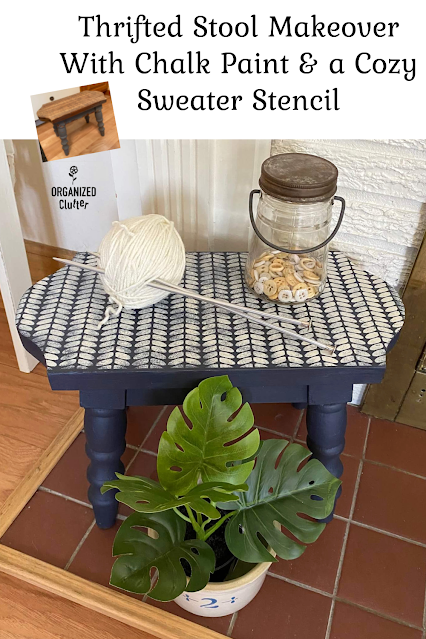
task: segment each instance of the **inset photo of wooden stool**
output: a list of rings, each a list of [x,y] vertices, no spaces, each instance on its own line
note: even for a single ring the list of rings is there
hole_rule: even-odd
[[[37,117],[36,124],[40,145],[46,161],[82,155],[89,153],[115,149],[120,147],[109,88],[107,82],[47,94],[32,96],[33,108]],[[42,105],[38,106],[42,100]]]

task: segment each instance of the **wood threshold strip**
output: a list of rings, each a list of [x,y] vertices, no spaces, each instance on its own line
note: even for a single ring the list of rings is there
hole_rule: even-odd
[[[3,535],[23,509],[27,503],[47,476],[81,431],[83,427],[84,415],[84,409],[79,408],[60,431],[41,455],[36,463],[25,476],[17,487],[9,496],[0,508],[0,537]]]
[[[204,627],[147,604],[103,586],[94,583],[8,547],[0,545],[0,571],[31,584],[56,595],[62,597],[135,628],[146,632],[160,639],[225,639],[223,635]]]

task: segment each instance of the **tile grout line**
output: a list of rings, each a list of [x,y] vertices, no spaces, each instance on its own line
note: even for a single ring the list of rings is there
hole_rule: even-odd
[[[154,452],[147,449],[141,448],[140,448],[138,452],[142,452],[144,453],[152,456],[157,457],[157,453],[154,453]]]
[[[80,541],[71,556],[64,568],[64,570],[68,570],[80,549],[92,530],[95,525],[96,521],[95,519],[94,519],[88,528]]]
[[[291,442],[291,443],[296,440],[296,437],[305,409],[302,409],[298,418],[294,429],[292,434],[284,433],[267,427],[261,426],[255,424],[253,425],[261,431],[269,432],[267,433],[275,434]]]
[[[48,493],[57,496],[66,500],[88,508],[93,509],[93,507],[89,502],[85,502],[80,500],[64,494],[41,485],[40,487],[39,485],[38,491]]]
[[[421,475],[381,462],[368,458],[364,458],[363,461],[375,465],[386,468],[426,481],[426,475]],[[265,430],[266,432],[273,433],[285,438],[289,438],[289,435],[280,433],[277,431],[263,427],[257,427],[261,430]],[[302,439],[296,437],[298,430],[296,431],[291,438],[290,436],[290,441],[301,444],[306,445],[306,441]],[[343,457],[347,457],[358,460],[361,458],[357,455],[344,452],[340,453]]]
[[[274,434],[282,438],[286,438],[287,439],[292,437],[290,435],[273,430],[266,427],[255,426],[260,432],[264,431],[271,434]]]
[[[328,598],[332,598],[333,596],[332,594],[317,588],[308,585],[278,574],[268,571],[267,575],[274,578],[296,586],[309,591],[319,594]]]
[[[169,405],[164,405],[162,409],[159,413],[145,437],[141,443],[139,447],[141,449],[156,426],[162,416],[166,410],[168,406]]]
[[[363,448],[362,457],[359,462],[358,471],[354,489],[353,497],[344,535],[341,552],[334,585],[332,599],[325,637],[324,639],[330,639],[335,607],[336,598],[341,576],[348,540],[350,528],[355,508],[355,505],[360,483],[369,434],[371,422],[371,417],[370,417],[367,424],[366,434]]]
[[[238,616],[238,612],[234,612],[232,615],[229,625],[226,637],[232,637],[232,633],[234,629],[236,621]]]
[[[138,450],[138,446],[130,444],[127,444],[126,442],[126,448],[128,448],[132,450]]]
[[[143,445],[147,440],[155,428],[160,419],[166,410],[167,406],[163,406],[163,407],[154,421],[148,432],[137,449],[135,453],[125,468],[126,473],[135,460],[138,454],[142,451]]]
[[[349,522],[355,526],[356,526],[370,530],[378,533],[383,534],[392,538],[398,539],[411,544],[424,548],[426,548],[426,543],[421,542],[399,535],[395,533],[378,528],[353,519]],[[341,515],[334,515],[334,519],[340,520],[345,522],[349,521],[347,517],[339,516]]]
[[[307,409],[302,409],[298,418],[295,428],[291,437],[290,441],[293,442],[297,439],[297,434],[304,415],[306,410]]]
[[[392,538],[397,539],[426,549],[426,543],[421,542],[384,530],[363,523],[352,519],[351,522],[352,525],[359,527],[376,532]]]
[[[349,458],[357,460],[361,459],[360,458],[358,455],[347,453],[343,451],[340,456],[342,456],[345,458]],[[306,446],[306,440],[304,441],[305,440],[299,438],[295,438],[294,440],[297,444],[298,443],[302,444]],[[371,461],[369,460],[365,460],[369,462]],[[373,462],[371,463],[375,463],[377,462]]]
[[[125,471],[123,472],[127,473],[127,472],[135,460],[137,456],[139,453],[139,449],[137,449],[134,453],[127,465],[126,464]]]
[[[376,610],[367,606],[348,600],[342,597],[335,597],[335,600],[338,602],[344,603],[348,605],[367,612],[379,617],[393,622],[404,627],[412,628],[418,630],[422,630],[422,628],[411,623],[397,618],[387,614],[381,611]]]
[[[426,481],[426,476],[419,475],[403,469],[400,469],[396,467],[373,460],[367,459],[364,460],[364,461],[371,464],[390,469],[394,471],[408,475]]]

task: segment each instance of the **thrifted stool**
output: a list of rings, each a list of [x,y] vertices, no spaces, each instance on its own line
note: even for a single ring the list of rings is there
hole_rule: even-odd
[[[257,299],[246,287],[242,278],[246,254],[229,253],[188,253],[183,286],[205,295],[294,318],[312,320],[312,328],[299,330],[336,346],[333,356],[314,346],[284,337],[281,333],[247,321],[209,304],[174,294],[151,307],[138,310],[125,310],[98,330],[98,323],[103,319],[108,298],[96,273],[71,267],[65,267],[31,287],[22,297],[17,314],[17,327],[26,349],[47,366],[48,376],[52,389],[80,390],[80,403],[85,409],[86,452],[91,461],[88,470],[89,494],[98,526],[108,528],[114,524],[118,506],[112,490],[101,496],[100,488],[105,480],[115,478],[115,472],[124,470],[120,457],[125,450],[126,406],[180,404],[188,392],[206,377],[226,374],[241,391],[244,400],[252,403],[289,402],[307,407],[308,447],[333,475],[340,477],[344,469],[340,457],[345,445],[346,403],[351,400],[353,384],[379,383],[385,373],[386,353],[394,343],[403,323],[403,306],[395,291],[380,278],[355,268],[343,254],[331,252],[328,263],[329,281],[322,296],[298,307],[288,308]],[[95,265],[96,257],[80,252],[73,259]]]
[[[105,136],[105,130],[103,121],[102,104],[106,102],[105,96],[102,92],[96,91],[83,91],[83,92],[44,104],[37,112],[38,119],[53,123],[54,131],[61,141],[62,147],[66,156],[69,154],[69,147],[65,125],[81,117],[85,117],[87,123],[89,123],[89,115],[94,112],[101,136]]]

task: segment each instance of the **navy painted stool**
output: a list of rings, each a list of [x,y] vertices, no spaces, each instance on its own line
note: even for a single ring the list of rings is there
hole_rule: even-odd
[[[227,374],[249,403],[284,402],[307,407],[308,448],[338,478],[344,470],[340,457],[345,445],[346,403],[351,400],[353,384],[379,383],[385,372],[386,352],[392,347],[403,324],[404,314],[403,306],[396,292],[380,278],[355,268],[343,254],[331,251],[328,263],[328,284],[322,296],[296,308],[277,306],[254,297],[244,285],[243,272],[246,253],[223,253],[188,253],[183,286],[205,295],[294,318],[312,320],[311,328],[298,330],[337,347],[333,355],[231,314],[217,307],[175,294],[149,308],[122,311],[119,317],[112,317],[99,331],[98,324],[103,319],[108,298],[96,273],[71,267],[65,267],[31,287],[22,297],[17,314],[17,327],[25,348],[46,366],[52,389],[79,390],[81,404],[85,409],[85,430],[87,441],[89,496],[99,528],[108,528],[114,524],[118,506],[112,490],[101,496],[100,488],[105,480],[114,478],[116,471],[125,471],[120,460],[125,448],[126,406],[180,404],[189,390],[206,377]],[[78,253],[74,260],[96,265],[96,258],[87,253]]]

